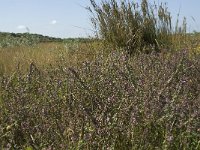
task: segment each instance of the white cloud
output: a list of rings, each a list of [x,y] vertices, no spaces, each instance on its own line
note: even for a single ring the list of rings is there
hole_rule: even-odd
[[[53,20],[49,23],[53,25],[57,24],[57,20]]]
[[[17,25],[17,29],[21,30],[25,30],[24,29],[28,32],[30,32],[30,30],[27,26],[23,25],[19,25],[18,27]]]
[[[26,29],[27,27],[23,25],[19,25],[18,27],[17,25],[17,29]]]

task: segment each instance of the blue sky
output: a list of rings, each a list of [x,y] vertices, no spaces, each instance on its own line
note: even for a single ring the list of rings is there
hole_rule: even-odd
[[[68,37],[86,37],[92,35],[92,32],[90,31],[92,28],[89,17],[90,15],[86,9],[82,6],[89,6],[90,4],[89,0],[0,0],[0,31],[5,32],[27,32],[28,29],[32,33],[37,33],[57,37],[67,38]],[[189,31],[195,30],[200,31],[200,0],[155,0],[155,2],[167,2],[169,9],[173,16],[175,20],[180,7],[181,17],[186,16],[188,25]],[[149,0],[150,3],[154,0]],[[195,21],[191,18],[194,17]],[[97,0],[98,3],[101,0]]]

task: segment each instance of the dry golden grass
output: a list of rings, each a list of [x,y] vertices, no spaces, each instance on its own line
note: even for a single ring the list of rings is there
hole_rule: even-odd
[[[24,46],[11,48],[1,48],[0,51],[0,60],[1,72],[6,73],[6,74],[14,71],[18,65],[20,65],[24,71],[25,71],[31,62],[34,62],[40,66],[47,65],[45,64],[50,64],[54,63],[55,60],[58,55],[58,50],[61,49],[62,49],[63,45],[57,44],[53,44],[49,43],[51,44],[40,44],[33,47]]]
[[[5,74],[9,74],[15,71],[17,67],[20,67],[20,70],[25,72],[28,70],[30,63],[34,62],[38,67],[43,68],[44,68],[50,65],[53,66],[62,64],[75,66],[80,64],[81,62],[86,61],[92,60],[96,57],[99,50],[103,47],[101,43],[100,42],[84,43],[79,43],[75,42],[77,43],[41,43],[34,46],[25,46],[6,48],[0,48],[0,75]]]

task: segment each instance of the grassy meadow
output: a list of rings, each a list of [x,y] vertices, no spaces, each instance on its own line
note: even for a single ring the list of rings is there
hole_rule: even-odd
[[[160,7],[158,19],[145,0],[141,1],[141,10],[128,2],[119,4],[114,0],[108,1],[98,5],[92,0],[89,11],[93,13],[93,19],[98,35],[97,39],[70,39],[66,40],[49,38],[31,34],[19,35],[0,36],[0,61],[0,149],[47,150],[85,149],[134,150],[150,150],[159,149],[170,150],[183,149],[200,150],[200,33],[186,33],[183,21],[183,26],[172,29],[169,14],[164,8]]]

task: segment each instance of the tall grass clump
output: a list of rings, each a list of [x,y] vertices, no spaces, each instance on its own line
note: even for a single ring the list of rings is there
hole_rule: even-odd
[[[123,48],[131,54],[134,53],[144,51],[148,53],[152,51],[160,51],[161,47],[169,48],[172,44],[172,36],[175,31],[179,31],[182,33],[185,31],[178,27],[178,23],[175,29],[173,29],[171,19],[172,18],[170,13],[168,10],[167,5],[162,3],[157,5],[158,4],[149,4],[147,0],[142,0],[140,4],[133,1],[122,0],[122,1],[113,0],[103,1],[99,4],[96,3],[95,0],[90,0],[92,6],[88,8],[92,15],[91,20],[93,24],[98,36],[108,43],[112,45],[116,48]]]

